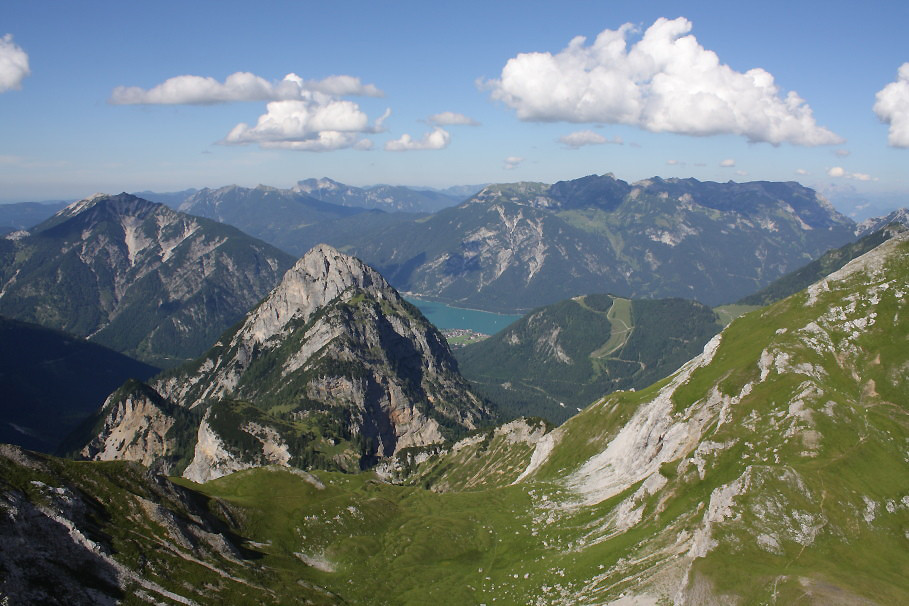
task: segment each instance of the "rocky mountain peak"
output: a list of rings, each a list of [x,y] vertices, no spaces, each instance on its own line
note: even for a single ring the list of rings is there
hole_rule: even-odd
[[[84,199],[72,203],[56,213],[48,222],[59,223],[66,219],[79,216],[97,220],[111,216],[128,216],[143,218],[157,210],[167,208],[162,205],[143,199],[128,193],[123,192],[117,195],[101,193],[97,193]]]
[[[342,185],[335,181],[326,177],[318,179],[314,178],[310,178],[296,182],[298,183],[293,188],[294,191],[308,194],[320,190],[336,190],[341,189]]]
[[[158,366],[171,365],[197,356],[271,289],[294,260],[290,255],[231,228],[127,193],[98,194],[72,204],[32,229],[32,235],[18,239],[0,260],[0,313],[17,319],[71,332]]]
[[[152,458],[164,457],[173,466],[180,452],[193,452],[183,475],[200,482],[240,469],[263,464],[358,469],[404,448],[439,443],[466,430],[471,430],[490,415],[487,405],[471,392],[441,334],[374,271],[360,261],[324,244],[311,249],[287,272],[279,285],[243,321],[196,362],[157,377],[148,388],[161,397],[153,407],[144,393],[130,400],[128,392],[113,394],[101,412],[105,426],[84,456],[135,459],[140,456],[123,446],[137,442],[131,437],[147,429],[159,437],[142,442]],[[195,445],[188,441],[168,442],[172,426],[179,434],[195,434]],[[177,410],[191,410],[197,416],[179,421]],[[157,418],[155,429],[141,419]]]
[[[345,254],[326,244],[319,244],[309,251],[285,274],[283,279],[267,298],[250,316],[244,326],[242,333],[257,342],[263,342],[281,331],[291,320],[308,321],[312,315],[345,293],[355,289],[365,291],[378,300],[399,298],[397,294],[381,275],[358,259]]]
[[[867,219],[856,226],[855,230],[855,234],[860,237],[867,235],[894,224],[909,226],[909,208],[904,207],[896,210],[883,217],[876,217]]]

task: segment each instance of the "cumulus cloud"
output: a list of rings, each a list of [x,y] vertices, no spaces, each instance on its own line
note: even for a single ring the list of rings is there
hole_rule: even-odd
[[[853,173],[846,171],[842,166],[836,166],[830,168],[827,172],[828,176],[835,178],[843,178],[861,181],[872,181],[877,180],[870,175],[865,173]]]
[[[20,89],[22,81],[30,74],[28,54],[14,42],[12,34],[7,34],[0,39],[0,93]]]
[[[799,168],[795,170],[796,174],[801,175],[808,175],[809,173],[806,169],[800,168]]]
[[[362,84],[358,78],[344,75],[328,77],[322,80],[307,81],[292,73],[287,75],[280,82],[272,83],[257,75],[247,72],[237,72],[227,77],[223,83],[213,78],[190,75],[183,75],[171,78],[150,89],[122,86],[115,88],[109,101],[113,104],[122,105],[153,104],[171,105],[175,104],[208,105],[232,102],[295,100],[319,94],[336,97],[345,96],[382,96],[383,92],[371,84]]]
[[[370,149],[372,144],[367,140],[361,138],[360,134],[380,132],[384,121],[390,114],[388,110],[371,126],[367,116],[356,103],[345,100],[325,98],[321,95],[314,95],[307,99],[274,101],[267,104],[266,113],[260,116],[255,127],[242,122],[234,127],[221,143],[239,145],[256,143],[265,148],[288,149],[302,151],[329,151],[345,148]]]
[[[735,167],[736,163],[734,159],[728,158],[721,161],[720,164],[721,167]]]
[[[449,145],[450,141],[450,134],[440,127],[436,127],[432,131],[427,133],[419,140],[415,140],[408,134],[403,134],[399,139],[395,140],[387,141],[384,146],[385,151],[412,151],[435,150],[443,149]]]
[[[570,148],[577,149],[586,145],[595,145],[612,143],[613,144],[622,144],[623,142],[619,136],[611,140],[591,130],[583,130],[574,132],[559,138],[557,141]]]
[[[510,156],[505,158],[504,163],[504,170],[512,170],[518,167],[522,163],[524,162],[524,157]]]
[[[371,84],[364,84],[356,77],[344,75],[330,76],[321,80],[305,80],[292,72],[276,83],[248,72],[236,72],[221,82],[213,78],[190,75],[176,76],[148,90],[137,87],[117,87],[111,95],[110,103],[121,105],[208,105],[235,102],[268,101],[265,114],[261,115],[254,126],[244,123],[237,124],[220,143],[230,145],[258,144],[262,147],[306,151],[328,151],[345,148],[370,149],[373,143],[361,136],[381,131],[383,122],[390,112],[388,111],[373,124],[356,103],[340,98],[346,96],[382,96],[383,92]]]
[[[669,132],[692,135],[737,134],[755,142],[788,143],[808,146],[840,143],[842,138],[816,124],[811,108],[794,91],[782,96],[771,74],[758,67],[741,74],[721,62],[715,53],[702,47],[690,32],[692,24],[684,18],[672,20],[661,18],[646,30],[641,39],[629,47],[626,40],[634,30],[629,23],[616,30],[603,30],[589,46],[583,36],[576,37],[559,53],[538,52],[518,54],[506,63],[499,78],[481,83],[491,91],[491,96],[515,110],[519,119],[527,121],[628,124],[656,132]]]
[[[473,126],[478,126],[480,123],[465,115],[458,113],[448,111],[433,115],[428,118],[428,122],[434,125],[439,126],[464,125]]]
[[[909,61],[899,68],[897,80],[889,84],[876,94],[876,101],[873,110],[882,121],[889,125],[888,144],[895,147],[909,147]]]

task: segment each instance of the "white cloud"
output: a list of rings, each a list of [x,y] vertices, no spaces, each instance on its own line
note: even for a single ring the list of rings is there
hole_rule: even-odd
[[[370,149],[371,141],[360,139],[361,134],[379,132],[390,111],[386,111],[374,124],[370,126],[367,115],[352,101],[325,98],[321,95],[313,95],[308,99],[274,101],[266,105],[267,112],[259,118],[256,125],[252,127],[245,123],[236,125],[221,143],[228,144],[246,144],[257,143],[264,148],[274,148],[304,151],[328,151],[345,148]]]
[[[888,144],[895,147],[909,147],[909,61],[899,68],[897,80],[889,84],[876,94],[876,102],[873,107],[874,111],[883,122],[889,125]]]
[[[809,173],[806,169],[800,168],[799,168],[795,170],[796,174],[801,175],[808,175]]]
[[[428,119],[429,123],[439,126],[463,125],[476,126],[480,123],[471,118],[462,114],[448,111],[440,113],[432,115]]]
[[[482,83],[496,99],[516,110],[518,118],[525,121],[630,124],[655,132],[669,132],[693,135],[738,134],[752,141],[816,145],[840,143],[842,138],[815,123],[811,108],[794,91],[782,96],[771,74],[757,67],[742,74],[721,63],[714,52],[704,49],[689,32],[692,26],[684,17],[673,20],[660,18],[629,49],[626,39],[633,29],[629,23],[616,30],[603,30],[589,46],[583,36],[575,37],[564,50],[554,55],[547,52],[521,53],[507,62],[499,79]]]
[[[274,101],[304,99],[319,95],[335,97],[344,96],[382,96],[383,92],[371,84],[362,84],[358,78],[344,75],[328,77],[322,80],[305,81],[292,72],[276,83],[272,83],[254,74],[247,72],[237,72],[227,77],[222,84],[213,78],[190,75],[183,75],[171,78],[148,90],[138,87],[117,86],[112,93],[110,103],[120,105],[151,104],[180,104],[207,105],[232,102],[253,101]]]
[[[877,179],[866,173],[851,173],[845,170],[843,167],[837,166],[830,168],[827,172],[828,176],[835,178],[843,178],[860,181],[876,181]]]
[[[327,151],[346,148],[370,149],[373,143],[360,136],[381,131],[390,109],[371,126],[367,116],[356,103],[339,98],[350,95],[382,97],[382,92],[372,84],[364,84],[356,77],[341,75],[330,76],[321,80],[305,80],[292,73],[274,84],[250,72],[236,72],[220,82],[213,78],[188,75],[174,77],[148,90],[137,87],[117,87],[109,100],[113,104],[207,105],[234,102],[267,101],[266,113],[260,116],[254,126],[244,123],[237,124],[220,143],[234,145],[257,144],[261,147],[307,151]]]
[[[734,159],[728,158],[721,161],[720,164],[721,167],[735,167],[736,163]]]
[[[849,150],[843,149],[838,149],[834,151],[835,155],[839,157],[845,157],[849,156],[851,152]]]
[[[504,163],[504,170],[512,170],[518,167],[518,166],[526,160],[522,157],[514,156],[510,156],[505,158]]]
[[[13,42],[12,34],[7,34],[0,39],[0,93],[21,88],[21,84],[24,78],[30,75],[29,61],[27,53],[23,49]]]
[[[686,163],[675,159],[669,159],[671,160],[667,160],[666,164],[670,166],[686,166]]]
[[[450,142],[450,134],[440,127],[436,127],[432,131],[427,133],[419,140],[415,140],[408,134],[403,134],[399,139],[395,140],[387,141],[384,146],[385,151],[411,151],[434,150],[442,149],[448,146]]]
[[[612,141],[603,136],[591,130],[583,130],[574,132],[559,138],[557,141],[570,148],[577,149],[586,145],[591,145],[606,144],[610,143],[615,144],[623,144],[621,137],[615,137]]]

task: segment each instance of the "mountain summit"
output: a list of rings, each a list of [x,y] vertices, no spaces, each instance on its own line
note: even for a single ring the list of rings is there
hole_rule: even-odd
[[[491,414],[482,401],[473,394],[459,373],[444,338],[373,269],[329,246],[320,244],[301,258],[263,302],[248,314],[244,321],[193,364],[159,376],[151,385],[129,384],[110,397],[102,410],[99,432],[81,454],[94,459],[127,458],[149,463],[162,457],[191,480],[204,481],[241,468],[270,463],[303,467],[314,466],[354,470],[408,447],[438,443],[472,429]],[[192,434],[187,441],[176,436]]]

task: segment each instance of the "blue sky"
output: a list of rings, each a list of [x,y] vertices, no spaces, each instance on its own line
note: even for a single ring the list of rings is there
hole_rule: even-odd
[[[909,61],[909,3],[903,2],[698,2],[256,2],[48,2],[5,0],[0,13],[0,202],[76,198],[100,191],[166,191],[231,184],[288,187],[301,178],[326,176],[355,186],[382,183],[435,186],[528,180],[548,182],[610,172],[629,182],[657,175],[722,181],[797,180],[822,191],[842,210],[859,218],[909,203],[908,66],[901,81],[898,70]]]

